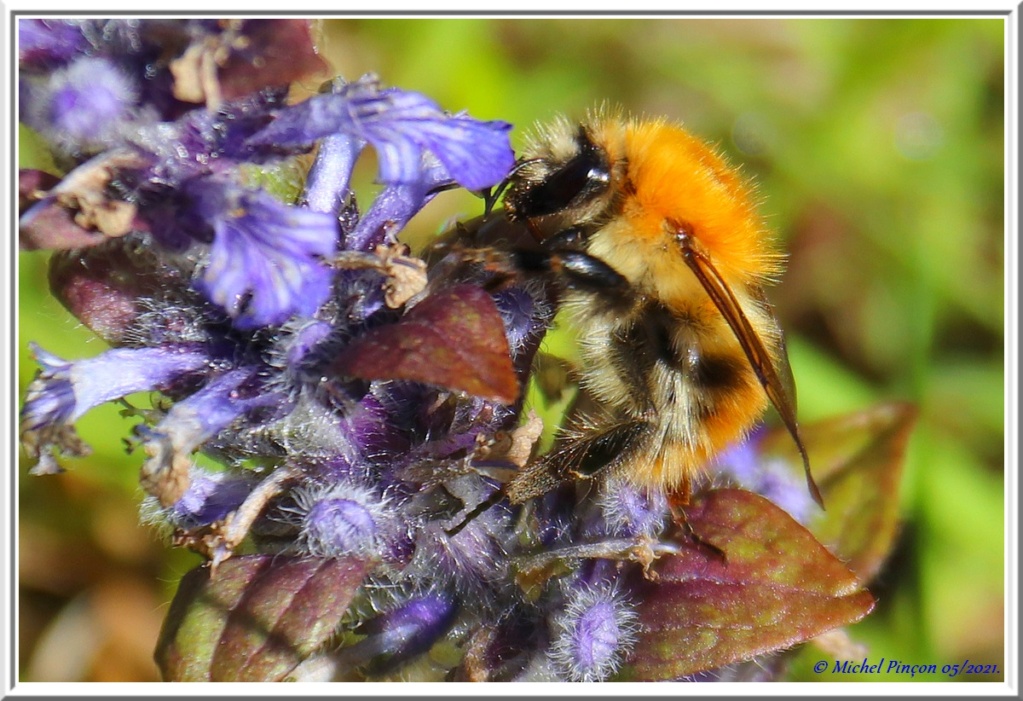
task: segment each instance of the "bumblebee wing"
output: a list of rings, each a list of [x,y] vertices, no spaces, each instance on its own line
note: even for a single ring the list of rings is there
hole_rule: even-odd
[[[796,387],[789,360],[784,332],[777,323],[777,319],[771,314],[770,318],[777,341],[777,345],[774,349],[775,369],[778,375],[785,393],[792,407],[793,413],[796,414],[798,405]],[[762,308],[770,310],[771,306],[762,288],[757,287],[752,290],[752,295]]]
[[[808,487],[814,500],[823,508],[823,500],[810,471],[808,455],[800,436],[796,417],[794,385],[783,342],[780,350],[777,366],[760,337],[750,323],[734,294],[712,263],[708,255],[700,249],[692,236],[680,234],[679,239],[685,261],[731,328],[772,404],[777,410],[783,422],[796,444],[803,461]]]
[[[790,401],[794,414],[797,409],[797,401],[796,388],[793,374],[790,366],[787,349],[787,345],[785,341],[784,335],[779,333],[779,340],[776,352],[776,368],[780,377],[781,382],[786,394]]]

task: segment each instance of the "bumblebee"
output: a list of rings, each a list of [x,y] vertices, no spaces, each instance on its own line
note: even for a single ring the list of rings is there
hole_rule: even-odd
[[[491,250],[490,267],[510,274],[547,276],[562,290],[561,301],[579,334],[583,366],[581,386],[600,409],[582,428],[516,474],[502,492],[514,503],[523,503],[570,482],[618,474],[640,488],[665,490],[675,506],[689,502],[693,478],[723,447],[744,436],[772,403],[800,450],[811,495],[821,504],[798,428],[794,387],[781,328],[762,290],[781,275],[784,260],[756,209],[751,186],[711,148],[679,125],[659,120],[631,120],[599,114],[578,125],[562,119],[536,133],[504,188],[504,217],[527,228],[541,244],[535,249]]]

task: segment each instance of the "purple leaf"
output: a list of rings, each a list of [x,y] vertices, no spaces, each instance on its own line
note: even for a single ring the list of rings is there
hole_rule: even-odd
[[[183,288],[187,282],[180,271],[152,257],[135,255],[132,243],[121,239],[107,239],[101,236],[106,241],[105,245],[84,250],[61,251],[51,257],[49,271],[50,291],[69,312],[100,337],[112,345],[117,345],[124,341],[129,329],[144,308],[144,298],[155,296],[176,283]]]
[[[354,559],[303,559],[264,555],[237,557],[221,564],[212,578],[209,566],[199,567],[184,575],[157,643],[156,660],[166,681],[281,681],[291,670],[326,644],[333,635],[367,571],[367,562]]]
[[[510,357],[510,352],[501,317],[490,295],[475,286],[458,285],[434,293],[412,308],[397,323],[375,328],[356,339],[342,351],[333,364],[334,372],[369,380],[386,379],[410,380],[438,386],[507,404],[513,403],[519,396],[519,385]]]
[[[655,568],[659,579],[642,583],[638,611],[640,621],[636,649],[622,677],[637,680],[670,680],[749,659],[757,655],[793,646],[834,628],[856,622],[872,610],[874,601],[855,576],[805,529],[774,504],[753,493],[735,489],[719,489],[700,494],[686,510],[689,523],[698,536],[724,551],[725,559],[692,541],[681,542],[679,554],[660,558]]]
[[[325,60],[319,56],[312,41],[309,20],[299,19],[246,20],[241,34],[247,40],[235,46],[219,69],[218,76],[223,97],[229,100],[243,97],[265,87],[286,85],[327,71],[329,67]]]

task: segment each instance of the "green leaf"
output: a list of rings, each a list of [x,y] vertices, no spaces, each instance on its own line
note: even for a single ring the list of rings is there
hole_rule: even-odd
[[[622,678],[633,680],[672,680],[799,644],[829,630],[858,621],[873,608],[874,598],[862,588],[861,581],[806,530],[785,512],[759,495],[738,489],[719,489],[700,494],[686,510],[688,523],[699,538],[724,551],[724,557],[690,539],[680,543],[679,553],[659,559],[655,569],[658,579],[645,582],[641,588],[639,609],[640,625],[636,648]]]
[[[234,558],[220,565],[212,577],[208,564],[192,570],[183,577],[157,643],[156,660],[166,681],[281,681],[301,662],[319,650],[332,637],[368,569],[366,561],[351,559],[318,559],[257,555]]]

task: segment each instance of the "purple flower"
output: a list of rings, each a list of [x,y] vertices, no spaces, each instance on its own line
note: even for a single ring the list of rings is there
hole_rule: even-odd
[[[301,367],[304,360],[310,357],[314,358],[320,345],[330,337],[332,330],[332,326],[326,322],[314,320],[309,320],[304,323],[295,331],[285,350],[286,355],[282,362],[285,370]]]
[[[158,527],[167,526],[178,529],[196,528],[222,520],[238,508],[253,489],[254,479],[249,475],[237,475],[230,471],[208,472],[193,466],[188,475],[189,487],[179,501],[169,508],[161,508],[156,497],[147,497],[141,508],[143,522],[150,523]]]
[[[380,164],[380,181],[389,184],[411,183],[419,179],[423,152],[430,151],[444,167],[450,179],[471,190],[480,190],[497,184],[507,175],[515,160],[507,135],[512,125],[496,121],[482,122],[463,115],[447,115],[433,102],[420,94],[394,89],[381,89],[372,77],[350,84],[336,93],[318,95],[281,111],[274,122],[249,141],[254,144],[298,145],[311,143],[318,139],[344,132],[377,148]]]
[[[238,537],[291,533],[282,551],[320,558],[359,557],[385,563],[395,585],[407,592],[431,591],[434,583],[458,583],[490,601],[495,587],[505,589],[507,553],[514,547],[511,511],[495,506],[450,539],[443,529],[493,493],[495,484],[479,474],[446,471],[464,462],[489,433],[513,428],[515,409],[469,396],[454,403],[451,412],[434,410],[444,390],[410,381],[360,381],[337,373],[331,360],[351,339],[402,316],[382,303],[385,274],[375,269],[348,272],[330,266],[343,232],[346,245],[364,252],[391,241],[432,196],[455,182],[478,189],[500,182],[515,161],[506,136],[511,125],[447,115],[425,97],[361,81],[293,107],[281,107],[286,90],[271,83],[237,94],[253,74],[233,61],[255,53],[236,49],[263,37],[271,25],[197,22],[86,23],[53,26],[83,39],[62,57],[41,36],[31,37],[39,60],[26,89],[27,112],[51,146],[70,155],[69,174],[26,206],[27,222],[38,221],[38,212],[64,209],[86,236],[64,238],[92,243],[86,254],[70,246],[55,267],[54,289],[78,316],[97,322],[110,342],[132,345],[72,364],[38,350],[43,372],[29,390],[23,414],[24,441],[46,464],[50,447],[75,453],[70,426],[89,407],[140,390],[164,390],[165,398],[135,427],[145,453],[141,482],[147,491],[146,518],[202,541],[199,532],[232,533],[225,525],[242,512],[252,525],[209,546],[211,551],[229,557]],[[458,607],[447,593],[405,595],[389,613],[362,626],[369,637],[358,653],[397,664],[424,651],[451,626]],[[241,167],[264,166],[316,146],[320,147],[297,207],[245,186]],[[234,42],[219,70],[221,94],[211,109],[190,107],[181,97],[191,61],[209,46]],[[513,352],[517,358],[532,355],[551,310],[509,292],[502,293],[501,321],[516,328]],[[367,143],[379,152],[384,190],[360,218],[348,181],[355,160]],[[157,36],[177,63],[173,80],[160,68],[143,80],[140,68],[157,56]],[[199,449],[225,463],[224,472],[210,473],[192,464]],[[253,457],[277,469],[262,478],[240,466]],[[124,210],[115,225],[101,221],[102,213]],[[527,318],[537,307],[549,314],[539,325]],[[80,143],[99,152],[83,162]],[[117,314],[98,313],[112,304]]]
[[[137,99],[137,91],[133,81],[116,66],[104,58],[94,57],[83,57],[52,74],[46,82],[29,86],[30,94],[24,113],[24,120],[62,150],[72,154],[93,153],[102,148],[116,145],[133,115]]]
[[[514,349],[519,349],[542,336],[551,313],[546,304],[538,303],[537,296],[521,288],[512,287],[501,291],[495,295],[495,301],[504,321],[509,344]]]
[[[387,540],[397,534],[397,525],[394,521],[395,506],[367,487],[355,483],[339,481],[329,484],[305,487],[295,491],[295,506],[288,510],[299,518],[300,535],[298,542],[298,551],[318,557],[339,557],[347,555],[372,556],[380,552]]]
[[[42,370],[29,388],[25,405],[22,412],[22,429],[34,430],[51,423],[75,421],[91,408],[135,392],[153,390],[186,373],[203,369],[209,359],[205,354],[184,349],[150,348],[110,350],[94,358],[73,362],[63,360],[31,343],[37,361],[41,364]]]
[[[152,196],[166,193],[167,188],[178,187],[194,179],[214,174],[235,172],[241,163],[266,163],[305,152],[305,147],[257,149],[246,144],[246,140],[269,122],[272,110],[282,104],[287,92],[281,89],[266,89],[259,92],[219,106],[216,110],[194,109],[171,121],[140,121],[135,123],[134,130],[125,130],[125,140],[138,152],[145,155],[148,167],[133,174],[133,180],[140,190]]]
[[[323,139],[317,151],[315,163],[310,170],[302,200],[311,210],[336,214],[339,212],[349,191],[349,181],[357,159],[365,144],[357,139],[346,134],[337,134]]]
[[[286,397],[276,392],[268,392],[260,386],[254,368],[238,368],[215,377],[201,389],[175,404],[153,428],[144,430],[144,447],[148,457],[142,469],[142,485],[151,494],[158,497],[165,507],[177,502],[187,490],[190,455],[198,446],[212,438],[249,412],[270,407],[287,407]]]
[[[280,324],[293,315],[311,316],[325,300],[330,291],[332,272],[322,259],[333,254],[336,246],[337,231],[334,219],[328,214],[284,205],[264,192],[245,190],[233,184],[214,180],[204,180],[188,189],[197,209],[214,231],[209,260],[198,287],[233,318],[239,328],[247,329]]]
[[[351,250],[372,250],[378,245],[396,242],[396,233],[401,230],[416,213],[432,199],[438,187],[450,181],[447,174],[435,161],[431,164],[425,156],[416,180],[387,184],[358,223],[355,228],[345,239],[345,248]]]
[[[637,617],[633,606],[613,583],[603,581],[596,584],[569,587],[564,608],[554,619],[555,632],[550,654],[556,668],[566,681],[605,681],[615,673],[634,642]]]
[[[510,510],[502,506],[495,506],[473,519],[456,535],[450,535],[444,530],[459,524],[468,511],[491,495],[495,487],[469,475],[456,479],[448,479],[444,490],[463,506],[448,518],[428,520],[416,530],[414,556],[403,572],[404,577],[416,582],[431,582],[440,574],[443,579],[457,583],[459,589],[479,597],[481,606],[487,591],[495,586],[502,586],[508,571],[507,555],[514,549],[514,535]],[[424,498],[410,503],[414,509],[423,504]]]
[[[337,214],[340,210],[349,194],[350,177],[359,156],[366,145],[365,141],[350,133],[340,132],[326,136],[320,140],[316,155],[316,159],[310,170],[301,200],[312,210]],[[336,79],[330,83],[331,94],[344,93],[347,84],[342,80]]]
[[[454,598],[442,593],[432,593],[412,598],[389,611],[362,624],[358,632],[367,635],[365,639],[341,652],[341,659],[346,666],[361,666],[369,663],[369,672],[379,674],[426,651],[451,627],[459,608]]]
[[[601,488],[598,500],[600,507],[600,516],[597,520],[598,528],[605,535],[626,535],[631,536],[654,535],[664,528],[669,515],[667,500],[663,492],[658,491],[648,492],[638,489],[622,478],[610,478]]]
[[[42,369],[28,388],[21,414],[22,440],[31,455],[40,459],[36,473],[49,473],[60,471],[49,451],[51,447],[63,450],[68,439],[66,429],[91,408],[133,393],[163,388],[185,375],[205,369],[209,360],[206,354],[186,349],[163,348],[113,349],[93,358],[74,362],[66,361],[32,344],[33,352]]]

